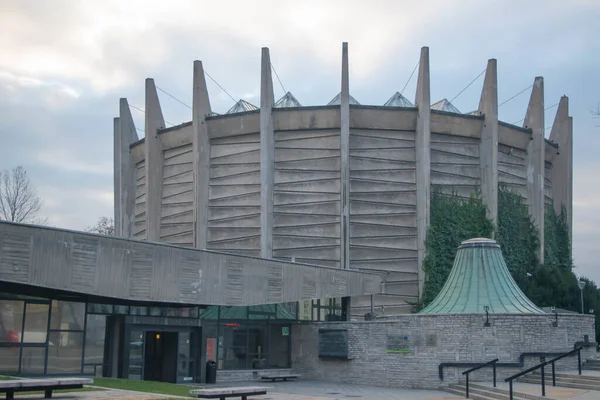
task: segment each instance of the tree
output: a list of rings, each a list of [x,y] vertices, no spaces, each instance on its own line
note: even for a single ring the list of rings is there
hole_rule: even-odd
[[[25,169],[20,165],[10,171],[6,170],[0,173],[0,220],[21,223],[46,224],[46,219],[39,216],[42,205],[42,202]]]
[[[104,235],[115,236],[114,222],[112,218],[106,217],[102,217],[98,220],[97,224],[92,227],[88,227],[85,231]]]

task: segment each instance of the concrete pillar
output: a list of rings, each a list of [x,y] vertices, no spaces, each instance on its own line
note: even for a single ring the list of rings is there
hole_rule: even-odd
[[[487,66],[486,73],[479,105],[479,111],[485,115],[484,123],[481,134],[480,153],[481,187],[482,199],[487,208],[487,218],[491,220],[496,228],[497,226],[498,212],[498,104],[497,81],[497,63],[496,59],[489,59]]]
[[[275,102],[274,95],[269,48],[262,48],[261,65],[260,122],[260,160],[261,200],[261,257],[266,258],[272,258],[273,203],[274,175],[274,150],[275,145],[272,113],[272,109]]]
[[[544,135],[545,131],[544,116],[544,85],[542,77],[536,77],[534,83],[524,123],[524,127],[532,130],[532,139],[528,145],[527,152],[527,190],[529,210],[535,225],[538,229],[540,238],[539,257],[541,263],[544,263],[544,213],[545,209],[544,196],[545,149],[545,139]]]
[[[130,149],[130,145],[138,140],[136,130],[128,103],[126,98],[120,98],[119,131],[121,139],[120,148],[120,186],[121,236],[127,238],[133,236],[133,229],[135,213],[136,182],[135,181],[135,166],[131,157]]]
[[[207,235],[210,168],[210,140],[205,119],[211,112],[211,107],[202,62],[200,61],[194,61],[193,74],[193,104],[192,108],[193,134],[193,143],[194,163],[193,167],[194,175],[194,194],[195,198],[194,219],[194,237],[195,247],[199,249],[206,249]]]
[[[340,153],[341,157],[340,161],[341,175],[341,217],[340,221],[341,243],[340,266],[345,269],[350,269],[350,242],[349,238],[350,200],[350,165],[349,161],[350,145],[350,115],[349,72],[348,49],[348,43],[343,41],[342,48],[342,65],[340,109],[341,120],[340,141]]]
[[[157,131],[160,129],[164,129],[165,125],[157,93],[155,84],[153,79],[147,78],[145,84],[145,160],[146,182],[146,226],[147,240],[156,242],[160,241],[160,232],[162,200],[164,157],[162,144]]]
[[[417,248],[418,268],[419,298],[423,293],[423,287],[425,279],[425,274],[423,270],[423,263],[425,256],[425,241],[429,224],[430,206],[430,138],[431,134],[430,129],[430,82],[429,51],[429,47],[423,47],[421,51],[415,104],[418,110],[416,127],[415,148],[416,170],[416,202],[417,224]]]
[[[115,236],[122,236],[121,225],[121,159],[121,146],[120,123],[118,117],[113,120],[114,143],[113,154],[113,179],[114,219],[114,232]]]
[[[572,145],[571,119],[569,116],[569,102],[567,96],[561,97],[550,135],[550,140],[558,144],[559,150],[553,162],[552,173],[552,195],[555,213],[560,214],[563,206],[566,211],[566,216],[570,232],[572,228]]]
[[[571,249],[572,251],[573,225],[573,197],[572,193],[573,185],[573,156],[572,158],[573,150],[573,117],[569,117],[568,132],[568,136],[570,139],[568,143],[565,147],[569,155],[568,167],[568,182],[570,182],[568,186],[568,195],[567,200],[568,202],[566,207],[567,213],[567,219],[569,230],[569,234]]]

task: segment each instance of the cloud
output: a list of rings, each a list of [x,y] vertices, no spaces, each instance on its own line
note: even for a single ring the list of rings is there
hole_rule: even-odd
[[[600,234],[597,151],[600,146],[600,130],[588,112],[600,99],[597,89],[600,85],[600,43],[593,34],[600,16],[600,4],[593,0],[550,3],[534,0],[509,8],[503,1],[430,1],[425,4],[412,1],[267,1],[198,2],[191,0],[172,2],[141,0],[106,0],[96,4],[58,0],[5,0],[0,3],[0,110],[0,169],[25,165],[47,203],[44,209],[53,224],[79,230],[95,223],[98,217],[112,214],[112,118],[118,114],[118,99],[126,96],[132,105],[144,108],[144,77],[154,77],[157,85],[188,105],[192,102],[192,60],[201,59],[206,71],[236,99],[245,98],[258,106],[260,85],[260,47],[270,47],[272,61],[283,84],[304,105],[325,104],[340,91],[341,41],[349,42],[351,94],[363,104],[379,104],[404,87],[418,59],[420,46],[430,46],[432,101],[455,96],[484,69],[488,58],[498,58],[500,102],[507,99],[531,84],[535,76],[545,76],[546,105],[555,104],[563,93],[570,97],[570,111],[574,118],[574,254],[579,270],[600,282],[600,273],[596,267],[595,252]],[[191,120],[191,111],[159,91],[164,117],[175,124]],[[529,97],[528,91],[500,108],[500,118],[511,123],[524,117]],[[207,82],[213,111],[223,113],[233,105],[233,100],[208,78]],[[464,111],[477,108],[482,82],[481,77],[454,101]],[[416,82],[414,75],[403,94],[413,101]],[[137,128],[144,129],[144,114],[132,109]],[[546,112],[547,127],[553,122],[555,108]],[[279,83],[275,81],[275,98],[284,95]]]
[[[43,210],[49,217],[48,225],[74,229],[83,229],[93,225],[100,216],[113,216],[113,194],[111,185],[105,188],[87,187],[76,187],[67,189],[46,184],[43,184],[38,187],[38,192],[43,201]],[[89,210],[96,210],[99,214],[89,215]]]

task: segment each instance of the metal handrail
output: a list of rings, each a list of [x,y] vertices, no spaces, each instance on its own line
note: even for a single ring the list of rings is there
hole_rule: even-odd
[[[520,372],[505,379],[505,382],[509,382],[509,396],[510,400],[513,400],[513,380],[525,375],[538,369],[541,369],[541,378],[542,392],[542,396],[545,396],[545,378],[544,367],[549,363],[546,361],[544,361],[539,364],[532,367],[524,371]]]
[[[496,363],[500,360],[497,358],[495,359],[487,362],[474,367],[470,369],[463,372],[462,371],[462,375],[466,375],[466,393],[465,397],[468,398],[469,396],[469,373],[470,373],[485,367],[489,365],[492,365],[493,369],[493,386],[496,387]]]
[[[555,362],[561,360],[561,359],[574,354],[575,353],[577,353],[578,359],[578,372],[580,376],[582,373],[581,355],[581,351],[584,347],[577,347],[577,348],[557,357],[554,358],[548,361],[549,365],[550,363],[552,367],[552,385],[556,387],[555,366]]]
[[[523,368],[525,365],[524,361],[526,357],[554,357],[562,355],[564,353],[548,352],[525,352],[520,354],[518,362],[498,362],[496,365],[497,368]],[[465,368],[477,366],[482,363],[470,362],[443,362],[438,365],[438,371],[440,380],[444,381],[443,372],[443,368],[453,367],[460,368],[465,367]]]

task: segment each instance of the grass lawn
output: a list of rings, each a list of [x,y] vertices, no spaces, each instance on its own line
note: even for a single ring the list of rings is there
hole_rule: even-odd
[[[193,389],[199,389],[199,386],[189,386],[163,382],[147,381],[120,379],[112,378],[94,378],[94,382],[93,385],[105,388],[129,390],[143,392],[177,396],[190,397],[189,391]]]

